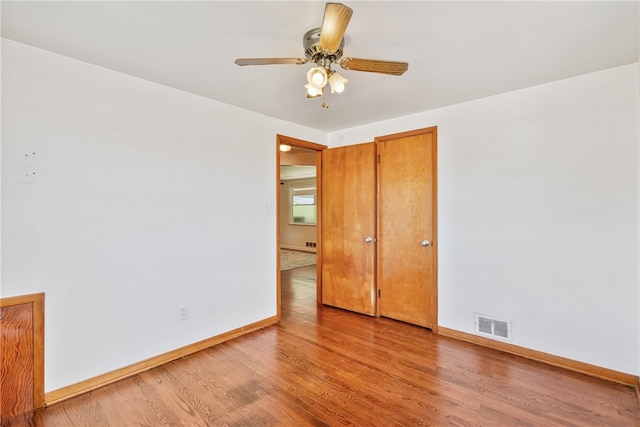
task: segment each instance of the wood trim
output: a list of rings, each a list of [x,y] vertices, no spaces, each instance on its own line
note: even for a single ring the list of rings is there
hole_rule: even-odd
[[[438,250],[439,246],[438,233],[438,149],[437,126],[426,128],[433,133],[432,158],[432,171],[433,175],[432,179],[433,184],[432,195],[432,216],[434,225],[432,230],[433,235],[434,255],[433,259],[434,265],[433,275],[434,285],[434,291],[432,295],[432,307],[434,307],[434,311],[432,314],[432,330],[434,333],[438,333],[438,315],[439,311],[438,306]]]
[[[33,383],[33,405],[34,409],[40,408],[45,405],[44,380],[44,315],[45,293],[34,293],[31,294],[0,298],[0,307],[5,307],[23,304],[32,304],[33,328]]]
[[[22,304],[33,303],[39,301],[44,302],[44,293],[35,293],[33,294],[22,295],[16,296],[6,297],[0,298],[0,307],[13,306]]]
[[[317,258],[316,267],[316,284],[317,304],[320,305],[322,300],[322,284],[321,267],[322,263],[321,252],[321,234],[322,220],[321,216],[322,188],[321,184],[322,178],[322,150],[329,148],[325,145],[311,142],[278,134],[276,136],[276,164],[277,209],[276,248],[278,254],[277,259],[277,315],[279,320],[281,317],[281,291],[280,262],[279,251],[281,247],[280,242],[280,217],[282,213],[280,211],[280,180],[281,182],[280,171],[281,157],[279,148],[281,143],[295,147],[308,149],[316,151],[316,187],[317,209],[316,234],[316,254]]]
[[[276,152],[276,163],[275,167],[276,171],[276,199],[275,201],[276,209],[276,258],[276,316],[279,322],[281,318],[281,266],[280,247],[281,225],[280,226],[281,214],[280,204],[281,196],[281,176],[280,172],[281,156],[280,145],[284,142],[284,138],[280,135],[276,135],[276,144],[275,148]]]
[[[423,128],[391,134],[386,135],[382,136],[378,136],[373,139],[376,141],[383,141],[414,136],[429,133],[434,133],[435,137],[437,134],[437,126],[433,126],[431,127]]]
[[[312,248],[299,246],[289,245],[282,244],[281,246],[280,244],[280,249],[286,249],[313,254],[316,254],[316,248]]]
[[[45,293],[40,293],[35,295],[33,302],[34,348],[34,370],[33,374],[34,386],[34,408],[40,408],[45,406],[45,398],[44,385],[45,379],[44,374],[44,346],[45,320],[44,316],[45,304]]]
[[[316,225],[316,301],[318,306],[322,305],[322,250],[321,252],[322,244],[322,195],[322,150],[316,150],[316,198],[317,202],[316,211],[317,212]],[[322,148],[326,149],[327,147]]]
[[[88,392],[131,376],[191,354],[255,331],[277,323],[279,319],[276,315],[262,320],[227,332],[177,349],[104,374],[49,392],[45,394],[45,402],[47,406]]]
[[[279,153],[279,144],[283,144],[290,145],[296,147],[305,148],[318,151],[328,148],[326,145],[320,144],[299,139],[279,134],[277,136],[278,144],[277,148]]]
[[[372,142],[375,144],[375,149],[376,157],[375,161],[376,165],[375,170],[375,236],[376,240],[380,240],[381,229],[380,200],[380,158],[380,145],[376,136]],[[381,276],[381,269],[379,260],[381,259],[381,245],[376,242],[375,246],[374,273],[374,293],[375,297],[374,306],[374,317],[380,317],[380,298],[381,292],[379,279]]]
[[[615,382],[638,387],[639,381],[638,376],[617,371],[562,357],[510,344],[443,327],[439,327],[438,333],[441,335],[479,345],[485,347],[495,349],[503,352],[522,357],[565,369],[572,371]]]

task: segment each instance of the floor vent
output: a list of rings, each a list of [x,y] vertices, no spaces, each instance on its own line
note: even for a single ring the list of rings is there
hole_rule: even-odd
[[[511,322],[502,320],[491,316],[475,313],[475,330],[476,334],[482,335],[487,337],[504,341],[512,341],[512,331]]]

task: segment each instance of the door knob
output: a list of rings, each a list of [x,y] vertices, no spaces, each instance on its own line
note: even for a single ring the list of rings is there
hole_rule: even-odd
[[[376,241],[376,239],[372,237],[366,237],[365,240],[366,243],[371,243]]]
[[[425,247],[429,246],[432,243],[428,240],[422,240],[421,243],[422,246]]]

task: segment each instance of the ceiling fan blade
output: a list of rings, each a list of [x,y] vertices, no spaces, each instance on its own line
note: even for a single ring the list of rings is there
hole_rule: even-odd
[[[308,62],[308,60],[304,58],[239,58],[234,61],[237,65],[241,66],[252,65],[268,65],[289,64],[300,65],[304,64]]]
[[[348,57],[343,59],[338,63],[342,68],[347,70],[362,71],[396,75],[401,75],[408,70],[408,63],[404,62],[400,62],[376,60],[354,58]]]
[[[339,48],[352,15],[353,11],[352,9],[340,3],[327,3],[325,9],[320,35],[319,46],[320,50],[326,53],[335,53]]]

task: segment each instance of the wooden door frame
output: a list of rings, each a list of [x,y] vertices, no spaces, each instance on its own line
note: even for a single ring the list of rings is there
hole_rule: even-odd
[[[280,226],[281,213],[280,208],[280,199],[281,195],[280,186],[281,179],[280,172],[281,153],[280,148],[281,144],[290,145],[288,146],[316,150],[316,207],[317,211],[316,234],[316,286],[317,304],[321,304],[322,299],[321,252],[321,226],[322,222],[321,213],[322,192],[321,183],[321,171],[322,151],[328,146],[278,134],[276,136],[276,195],[276,255],[277,261],[276,265],[277,281],[277,316],[278,322],[281,318],[281,282],[280,235],[281,231]]]
[[[438,334],[438,237],[437,233],[438,229],[437,205],[438,197],[438,171],[437,167],[438,163],[437,152],[437,126],[430,127],[375,137],[376,149],[378,153],[379,142],[429,133],[433,133],[432,156],[432,169],[433,189],[431,197],[432,207],[433,229],[432,243],[434,251],[433,264],[433,284],[431,297],[433,310],[432,317],[432,326],[431,330]],[[379,227],[380,221],[378,208],[377,216],[378,214],[377,222],[378,226],[377,233],[379,236],[380,232]],[[376,247],[377,252],[376,257],[379,257],[379,246]],[[379,277],[381,271],[377,270],[375,275]],[[379,314],[379,298],[376,304],[378,304],[377,311]],[[379,181],[378,184],[377,193],[379,198]],[[379,263],[377,263],[377,269],[379,269]],[[377,293],[379,288],[376,288]]]

